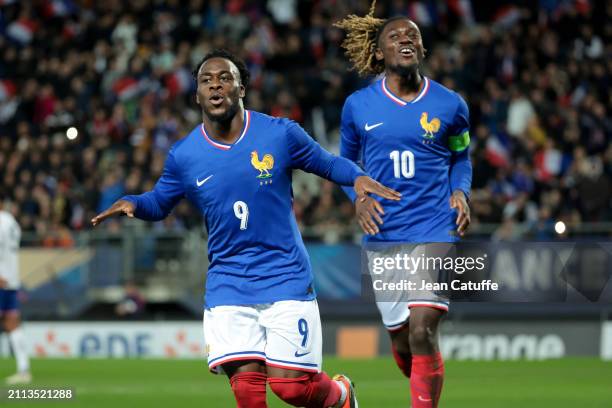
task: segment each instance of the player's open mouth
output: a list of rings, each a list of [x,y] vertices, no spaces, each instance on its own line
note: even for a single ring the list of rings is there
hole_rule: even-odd
[[[224,99],[224,97],[223,96],[219,94],[215,94],[209,98],[210,103],[214,106],[218,107],[219,106],[223,103]]]
[[[410,57],[414,56],[415,52],[415,51],[413,48],[409,47],[404,47],[400,49],[400,54],[403,56]]]

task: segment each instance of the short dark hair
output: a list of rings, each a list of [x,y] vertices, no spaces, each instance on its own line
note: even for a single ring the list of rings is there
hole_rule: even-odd
[[[249,84],[250,78],[250,73],[244,61],[240,58],[227,50],[223,49],[215,49],[210,52],[204,56],[192,73],[193,77],[197,82],[197,76],[200,69],[203,64],[208,60],[214,58],[221,58],[226,59],[232,62],[238,69],[240,76],[240,83],[247,89]]]

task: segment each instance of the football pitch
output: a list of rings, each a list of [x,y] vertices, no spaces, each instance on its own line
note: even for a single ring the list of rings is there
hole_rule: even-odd
[[[38,407],[52,405],[57,406],[94,408],[145,407],[183,408],[188,407],[235,407],[227,380],[223,377],[209,374],[203,361],[187,360],[82,360],[36,359],[32,361],[34,383],[26,388],[58,387],[74,389],[75,397],[73,401],[53,402],[0,401],[2,407]],[[563,359],[543,362],[516,361],[512,362],[466,362],[450,361],[446,363],[446,377],[441,408],[603,408],[612,406],[612,362],[603,362],[597,359]],[[330,374],[341,372],[349,374],[356,384],[360,407],[384,408],[409,407],[408,380],[401,377],[391,358],[379,358],[371,360],[346,360],[328,357],[324,361],[324,368]],[[3,357],[0,361],[0,377],[14,373],[14,361]],[[286,407],[269,391],[269,407]]]

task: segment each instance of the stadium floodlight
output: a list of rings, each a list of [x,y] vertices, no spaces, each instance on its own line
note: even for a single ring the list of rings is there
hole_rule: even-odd
[[[563,221],[559,221],[555,223],[555,232],[560,235],[566,232],[566,226],[564,222]]]
[[[78,136],[78,131],[75,127],[71,127],[67,129],[66,134],[67,138],[70,140],[75,140]]]

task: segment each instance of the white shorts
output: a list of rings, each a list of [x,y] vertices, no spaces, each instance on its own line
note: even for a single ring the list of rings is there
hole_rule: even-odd
[[[399,330],[408,322],[410,314],[410,308],[417,307],[432,307],[448,313],[449,307],[449,301],[447,297],[433,291],[386,292],[377,297],[377,306],[382,318],[383,323],[387,330],[392,331]],[[374,278],[380,278],[373,271],[373,258],[378,257],[391,257],[407,255],[415,258],[426,255],[433,256],[436,252],[447,248],[445,244],[431,245],[413,245],[403,244],[396,246],[388,246],[382,250],[372,251],[366,251],[369,273]],[[427,275],[420,273],[412,275],[405,271],[392,269],[385,272],[384,278],[390,282],[406,279],[424,279]]]
[[[388,331],[395,331],[400,329],[408,322],[410,313],[408,302],[396,302],[375,302],[382,318],[383,324]]]
[[[219,306],[204,310],[204,336],[208,358],[209,370],[218,374],[223,372],[221,365],[232,361],[243,360],[259,360],[272,367],[317,373],[321,371],[322,355],[322,331],[317,300],[305,301],[286,300],[267,304],[233,306]]]

